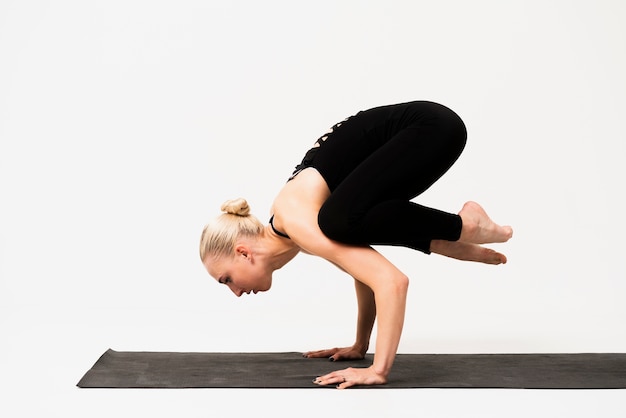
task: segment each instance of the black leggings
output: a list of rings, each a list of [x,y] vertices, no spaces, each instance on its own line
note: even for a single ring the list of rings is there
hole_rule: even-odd
[[[445,107],[432,103],[428,111],[433,113],[434,117],[419,120],[398,132],[356,167],[333,191],[319,212],[319,226],[326,236],[334,240],[355,245],[387,245],[402,246],[430,253],[430,240],[437,239],[455,241],[459,238],[462,226],[461,218],[457,215],[426,207],[409,201],[427,189],[445,173],[459,157],[465,145],[467,134],[462,120],[453,112]]]

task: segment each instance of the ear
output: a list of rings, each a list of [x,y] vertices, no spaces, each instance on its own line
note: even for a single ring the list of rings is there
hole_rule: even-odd
[[[243,244],[237,244],[235,247],[235,252],[237,257],[242,257],[242,256],[247,259],[250,258],[251,254],[249,247]]]

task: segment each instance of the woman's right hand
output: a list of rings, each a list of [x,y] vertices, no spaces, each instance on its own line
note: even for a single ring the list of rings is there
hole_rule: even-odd
[[[327,358],[331,361],[354,360],[360,360],[364,358],[367,349],[360,348],[355,345],[350,347],[338,348],[327,349],[321,350],[311,351],[303,353],[303,357],[308,358]]]

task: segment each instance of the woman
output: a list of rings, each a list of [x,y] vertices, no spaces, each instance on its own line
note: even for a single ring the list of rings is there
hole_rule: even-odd
[[[205,228],[201,237],[200,256],[209,274],[238,296],[270,290],[273,274],[301,252],[319,256],[331,262],[354,278],[358,307],[356,340],[352,346],[304,353],[304,357],[328,357],[333,361],[363,358],[368,348],[374,321],[378,315],[377,336],[373,364],[367,368],[351,368],[335,371],[314,380],[318,385],[335,385],[339,388],[386,383],[400,341],[409,278],[370,245],[396,245],[415,249],[428,254],[432,252],[457,259],[497,265],[507,262],[506,256],[479,244],[505,242],[512,237],[512,228],[495,224],[477,203],[467,202],[457,215],[422,206],[410,201],[429,187],[451,167],[465,147],[466,129],[460,118],[448,108],[436,103],[420,101],[379,107],[360,112],[333,126],[308,152],[274,200],[269,222],[266,226],[250,215],[247,203],[242,199],[226,202],[222,207],[223,214]]]

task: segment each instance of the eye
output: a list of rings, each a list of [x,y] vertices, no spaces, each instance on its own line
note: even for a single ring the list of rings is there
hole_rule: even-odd
[[[221,279],[220,278],[219,283],[223,284],[227,284],[232,282],[232,281],[230,277],[226,277]]]

